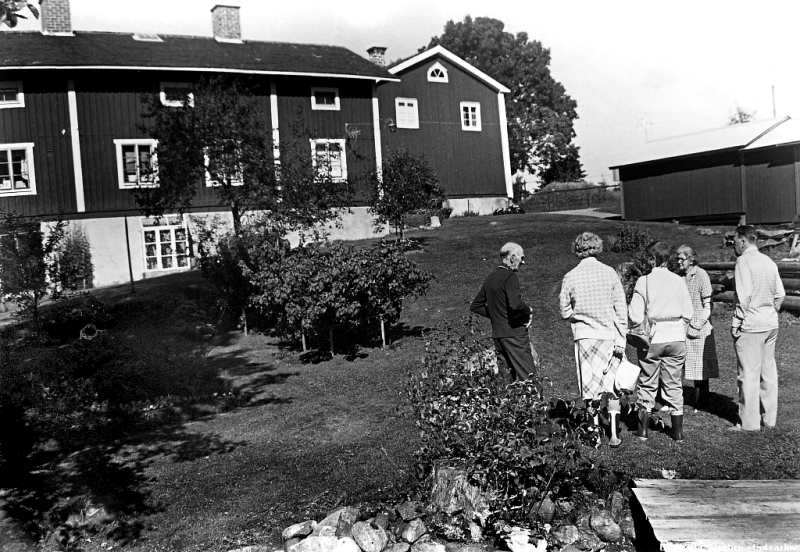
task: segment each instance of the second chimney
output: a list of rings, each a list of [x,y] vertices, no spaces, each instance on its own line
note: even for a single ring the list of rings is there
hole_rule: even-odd
[[[40,5],[41,11],[41,18],[42,32],[47,34],[72,35],[70,4],[69,0],[42,0]]]
[[[218,41],[229,42],[241,42],[241,34],[239,6],[217,5],[211,9],[214,36]]]
[[[369,56],[369,60],[375,64],[381,67],[386,67],[385,53],[387,49],[386,47],[377,46],[373,46],[367,50]]]

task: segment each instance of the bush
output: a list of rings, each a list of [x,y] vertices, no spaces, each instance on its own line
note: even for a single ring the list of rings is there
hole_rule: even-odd
[[[647,229],[636,224],[624,224],[617,234],[616,239],[613,244],[611,250],[614,252],[635,252],[644,249],[652,240],[652,239]]]
[[[76,224],[69,226],[59,247],[56,257],[58,280],[63,290],[85,290],[93,287],[93,267],[91,249],[88,239],[82,226]]]
[[[79,338],[81,330],[91,323],[98,330],[105,330],[111,327],[113,323],[113,318],[110,308],[100,300],[88,294],[82,294],[78,296],[59,300],[42,314],[41,319],[42,328],[51,338],[63,341]]]

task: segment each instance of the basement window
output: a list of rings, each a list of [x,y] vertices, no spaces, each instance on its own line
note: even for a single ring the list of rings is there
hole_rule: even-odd
[[[144,268],[145,272],[151,271],[181,269],[189,268],[190,264],[189,258],[190,254],[187,227],[181,216],[174,215],[157,218],[142,218],[142,225]]]

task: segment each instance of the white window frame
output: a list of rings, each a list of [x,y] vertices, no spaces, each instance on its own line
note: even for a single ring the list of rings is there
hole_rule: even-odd
[[[339,89],[335,87],[311,87],[311,104],[312,110],[329,110],[340,111],[340,102]],[[334,105],[322,104],[317,104],[315,92],[332,92],[335,96],[335,101]]]
[[[0,101],[0,109],[17,108],[25,108],[23,83],[20,81],[0,81],[0,89],[9,88],[17,88],[17,101]]]
[[[427,80],[430,82],[445,83],[449,83],[449,78],[448,71],[441,63],[437,62],[430,66],[427,70]],[[442,72],[443,76],[435,76],[431,73],[438,69]]]
[[[184,217],[177,215],[166,215],[158,219],[162,224],[146,224],[151,221],[156,222],[153,218],[141,217],[142,266],[143,272],[188,270],[191,266],[191,252],[188,226]],[[163,254],[161,247],[165,243],[172,244],[172,251],[168,254]],[[170,240],[166,242],[161,241],[161,231],[170,231]],[[157,258],[157,266],[153,268],[148,268],[147,258]],[[154,232],[156,239],[152,242],[146,242],[146,232]],[[180,241],[175,239],[177,230],[183,230],[185,239]],[[156,255],[148,255],[147,245],[154,245],[156,249]],[[182,255],[177,252],[177,243],[185,243],[185,249]],[[178,266],[178,256],[185,256],[187,263],[183,266]],[[167,257],[171,259],[169,267],[164,267],[164,261]]]
[[[144,187],[158,187],[157,180],[154,178],[152,182],[137,180],[140,176],[139,167],[139,158],[138,153],[136,157],[137,182],[133,183],[125,182],[124,165],[122,151],[123,146],[135,146],[148,145],[152,147],[151,163],[155,168],[156,164],[156,153],[157,141],[154,139],[115,139],[114,142],[116,150],[116,154],[118,183],[120,189],[134,189]]]
[[[0,190],[0,198],[17,196],[36,195],[36,185],[33,153],[34,143],[29,142],[27,143],[18,143],[0,144],[0,156],[5,155],[7,160],[11,150],[20,150],[24,149],[26,157],[25,162],[25,167],[27,171],[28,188],[24,189],[15,190],[13,181],[10,182],[11,190]]]
[[[347,172],[346,151],[345,147],[346,143],[346,139],[311,139],[312,166],[316,169],[317,163],[317,150],[316,146],[319,144],[328,144],[335,143],[340,146],[341,156],[341,168],[342,177],[331,177],[334,182],[343,182],[347,180]]]
[[[462,130],[467,131],[481,131],[482,128],[480,102],[462,101],[464,102],[460,102],[459,117],[460,117]],[[475,108],[476,120],[476,124],[465,123],[464,117],[465,109],[471,109]]]
[[[194,107],[194,95],[192,91],[192,84],[185,82],[160,82],[160,91],[159,95],[161,104],[170,107],[183,107],[184,105],[183,101],[169,100],[167,99],[166,88],[172,88],[187,89],[188,103],[189,107]]]
[[[205,183],[206,187],[220,187],[221,185],[219,182],[211,180],[211,176],[208,170],[208,168],[210,161],[207,152],[204,152],[204,162],[205,168],[204,172],[205,178]],[[242,186],[244,183],[242,177],[236,180],[232,180],[231,186]],[[242,174],[241,165],[239,168],[240,175]]]
[[[395,99],[396,119],[397,128],[414,129],[419,129],[419,121],[418,102],[417,98],[407,98],[399,97]],[[409,106],[410,105],[400,106],[404,102],[407,104],[413,102],[413,105]],[[400,116],[402,112],[404,115]]]

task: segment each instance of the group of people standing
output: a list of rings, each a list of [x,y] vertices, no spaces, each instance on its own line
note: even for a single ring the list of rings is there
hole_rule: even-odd
[[[598,401],[606,394],[611,426],[610,447],[615,448],[621,444],[618,426],[620,413],[619,389],[615,387],[616,375],[629,341],[635,346],[640,372],[636,393],[638,416],[637,439],[647,440],[651,414],[658,400],[671,415],[671,437],[678,442],[683,440],[684,397],[682,379],[694,380],[694,408],[704,408],[708,403],[710,379],[720,376],[712,321],[712,288],[709,276],[699,265],[694,249],[685,244],[673,250],[664,242],[653,242],[644,249],[648,269],[637,281],[629,304],[616,270],[596,260],[604,244],[598,235],[585,231],[573,241],[572,250],[580,262],[564,276],[559,297],[561,317],[571,323],[579,385],[584,401]],[[739,421],[731,430],[756,430],[775,426],[777,413],[777,369],[775,359],[779,309],[786,293],[774,262],[758,250],[756,229],[742,224],[734,233],[736,299],[731,328],[738,363]],[[520,245],[508,242],[501,250],[502,263],[484,282],[469,310],[491,320],[493,340],[500,374],[510,383],[536,374],[527,333],[533,310],[522,300],[517,273],[525,258]],[[634,341],[630,328],[644,325],[645,335]]]

